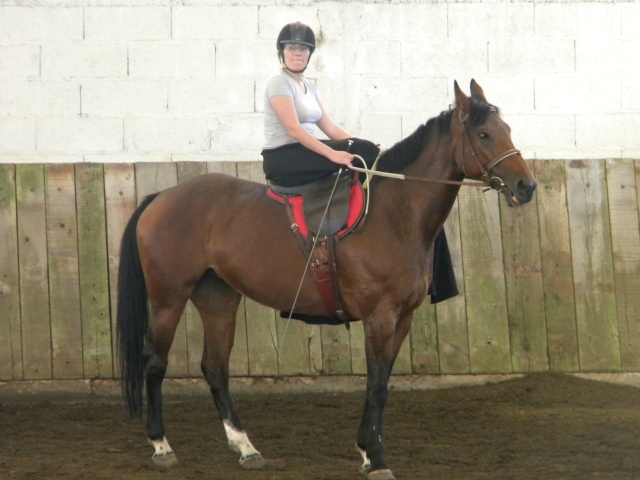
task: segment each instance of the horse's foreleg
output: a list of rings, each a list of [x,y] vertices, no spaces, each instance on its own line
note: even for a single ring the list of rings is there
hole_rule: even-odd
[[[147,429],[148,441],[154,448],[153,462],[158,466],[167,467],[177,464],[177,459],[165,436],[162,407],[162,384],[168,365],[168,355],[180,317],[186,302],[180,302],[180,304],[167,307],[153,306],[149,332],[148,341],[144,349],[146,377],[147,409]]]
[[[202,371],[210,387],[215,404],[223,424],[230,448],[239,453],[241,466],[246,469],[258,469],[264,467],[264,460],[262,456],[254,447],[250,441],[235,410],[229,391],[229,359],[234,342],[236,313],[241,296],[218,278],[208,274],[198,286],[192,299],[199,311],[202,319],[205,331],[205,345],[201,365]]]
[[[380,319],[365,322],[365,345],[367,357],[367,394],[362,418],[356,441],[356,447],[363,459],[363,464],[359,470],[371,479],[393,480],[394,476],[386,463],[382,441],[382,423],[384,410],[388,401],[388,384],[393,365],[404,340],[409,332],[412,316],[409,314],[400,318],[397,323]]]

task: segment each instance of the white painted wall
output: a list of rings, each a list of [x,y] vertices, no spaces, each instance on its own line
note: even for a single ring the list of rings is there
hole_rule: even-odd
[[[421,123],[445,109],[452,100],[454,78],[467,90],[469,79],[476,78],[513,128],[514,143],[530,158],[559,159],[640,158],[640,1],[459,0],[415,1],[209,0],[0,0],[0,163],[258,160],[262,144],[262,98],[265,81],[278,70],[274,38],[285,23],[297,20],[310,24],[320,39],[307,76],[316,83],[332,116],[354,134],[389,146],[415,130]]]

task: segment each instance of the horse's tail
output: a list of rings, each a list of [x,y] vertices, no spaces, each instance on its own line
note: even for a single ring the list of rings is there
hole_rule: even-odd
[[[132,215],[124,231],[121,244],[118,280],[117,329],[118,352],[123,394],[128,404],[130,416],[140,417],[142,412],[142,393],[144,378],[144,361],[143,350],[149,322],[148,301],[148,295],[139,255],[136,233],[137,224],[142,213],[155,198],[158,194],[147,196]]]

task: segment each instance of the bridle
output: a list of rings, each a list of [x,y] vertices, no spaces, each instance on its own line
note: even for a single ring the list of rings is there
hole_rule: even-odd
[[[461,142],[456,141],[454,148],[454,156],[456,163],[465,176],[467,176],[466,168],[465,143],[467,143],[471,149],[472,155],[481,173],[481,179],[474,179],[470,177],[473,181],[460,181],[436,179],[432,179],[379,171],[375,167],[383,152],[381,152],[371,169],[367,168],[366,164],[360,156],[354,155],[362,164],[364,168],[356,167],[351,165],[347,166],[352,170],[367,174],[367,180],[365,184],[369,184],[369,175],[374,175],[403,180],[409,180],[422,182],[461,186],[467,186],[484,188],[484,191],[494,190],[499,193],[502,192],[506,185],[500,177],[496,176],[491,176],[491,171],[499,165],[503,161],[513,156],[522,154],[518,149],[510,149],[493,159],[486,168],[482,165],[477,156],[473,143],[466,130],[465,123],[469,117],[469,114],[463,116],[463,112],[456,107],[452,111],[458,110],[458,123],[461,129],[460,138]],[[455,152],[458,143],[462,143],[462,161],[461,164],[455,156]],[[496,107],[490,107],[492,112],[497,113]]]
[[[467,132],[465,124],[470,114],[463,116],[462,110],[454,108],[458,113],[458,121],[461,132],[460,137],[462,140],[462,165],[458,166],[467,177],[466,166],[465,145],[465,139],[471,148],[472,157],[481,173],[481,180],[486,187],[485,192],[491,189],[501,193],[505,186],[502,179],[497,176],[491,176],[491,171],[505,160],[515,155],[521,155],[520,151],[516,149],[510,149],[493,159],[485,168],[479,160],[476,153],[473,143]],[[490,107],[490,112],[497,113],[496,107]]]

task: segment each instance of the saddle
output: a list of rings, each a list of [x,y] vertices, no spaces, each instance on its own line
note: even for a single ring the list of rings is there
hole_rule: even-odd
[[[324,179],[304,185],[291,187],[285,187],[274,184],[270,184],[267,194],[271,198],[287,206],[292,216],[292,230],[297,231],[303,238],[308,238],[310,233],[317,235],[336,235],[340,238],[350,232],[358,223],[362,216],[364,209],[364,193],[361,185],[357,180],[357,173],[352,177],[348,174],[342,174],[336,179],[337,173]],[[336,187],[332,197],[330,196],[335,184]],[[326,215],[323,222],[325,211]]]
[[[301,186],[287,187],[271,184],[266,192],[269,197],[285,206],[291,223],[291,228],[305,257],[313,256],[309,268],[323,303],[330,317],[311,317],[293,312],[280,312],[281,317],[298,319],[313,324],[346,324],[348,329],[349,318],[342,309],[339,291],[337,285],[337,275],[335,261],[335,243],[354,229],[362,218],[364,210],[364,191],[357,179],[357,173],[352,176],[348,173],[341,174],[336,173],[324,179]]]

